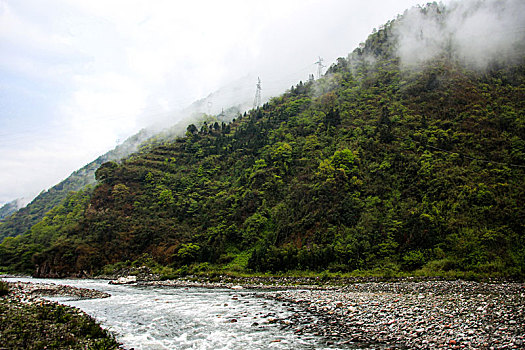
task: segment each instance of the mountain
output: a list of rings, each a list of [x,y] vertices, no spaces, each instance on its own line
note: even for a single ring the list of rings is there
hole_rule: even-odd
[[[32,226],[41,220],[47,212],[62,202],[71,191],[78,191],[83,189],[87,186],[95,184],[95,172],[98,167],[105,162],[112,160],[119,160],[133,153],[141,143],[152,136],[151,132],[147,130],[143,130],[129,138],[119,146],[94,160],[80,169],[74,172],[67,178],[46,191],[43,191],[26,206],[13,211],[3,217],[0,223],[0,238],[17,236],[28,232]]]
[[[0,220],[1,220],[15,212],[22,207],[24,206],[20,203],[22,203],[23,199],[17,199],[3,205],[0,209]]]
[[[28,204],[24,207],[19,205],[20,201],[13,201],[4,205],[0,210],[0,241],[6,237],[13,237],[29,232],[32,226],[39,222],[45,214],[65,200],[70,192],[83,190],[88,186],[95,184],[95,172],[102,163],[109,161],[119,161],[138,150],[142,146],[147,147],[174,137],[184,135],[187,125],[191,123],[195,123],[200,126],[203,122],[228,122],[247,109],[246,89],[239,88],[237,83],[247,84],[245,81],[239,81],[215,92],[204,98],[193,103],[181,111],[168,113],[152,121],[153,125],[140,131],[126,140],[120,145],[81,168],[72,173],[69,177],[47,190],[43,191]],[[215,116],[205,114],[213,110],[217,111],[220,105],[231,100],[233,94],[239,94],[239,104],[222,111]],[[146,139],[150,141],[149,145],[145,144]]]
[[[525,122],[524,118],[525,58],[518,42],[509,41],[511,49],[482,63],[471,61],[448,29],[442,45],[434,45],[441,37],[432,40],[432,51],[424,55],[427,28],[448,28],[456,12],[435,3],[411,10],[375,31],[346,58],[340,58],[319,81],[301,82],[282,95],[228,123],[210,120],[199,126],[188,125],[185,135],[152,141],[121,162],[105,162],[96,171],[97,185],[91,190],[72,193],[24,235],[4,240],[0,247],[0,266],[7,271],[30,271],[39,276],[91,275],[121,267],[148,264],[167,274],[204,271],[211,268],[232,271],[269,271],[310,270],[340,272],[376,271],[381,274],[478,275],[524,279],[525,271]],[[407,61],[405,35],[418,34],[410,44],[419,48],[417,61]]]

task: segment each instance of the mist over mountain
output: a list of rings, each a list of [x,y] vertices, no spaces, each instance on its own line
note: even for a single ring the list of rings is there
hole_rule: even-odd
[[[246,101],[215,115],[213,96],[197,102],[185,120],[151,138],[123,161],[102,163],[95,172],[96,186],[70,194],[23,235],[6,239],[0,245],[0,267],[7,271],[28,271],[40,276],[81,276],[113,272],[121,268],[144,264],[166,277],[206,271],[265,272],[308,270],[356,273],[364,271],[386,275],[409,274],[452,277],[479,276],[523,279],[525,275],[525,121],[525,54],[521,49],[523,6],[517,1],[468,1],[445,6],[434,3],[412,9],[376,30],[357,49],[331,66],[324,77],[314,81],[299,82],[285,93],[270,99],[258,108],[243,113]],[[493,31],[501,25],[506,34],[500,39],[477,39],[486,35],[481,22]],[[492,40],[498,49],[484,45]]]
[[[119,161],[137,151],[142,144],[148,140],[154,138],[153,142],[162,142],[171,138],[183,136],[189,124],[194,123],[200,127],[203,122],[209,121],[229,122],[253,106],[252,100],[255,83],[246,78],[237,81],[197,101],[180,111],[167,112],[148,119],[150,125],[127,139],[115,148],[74,172],[61,182],[47,190],[44,190],[27,204],[20,200],[9,202],[2,207],[0,213],[0,238],[16,236],[28,232],[32,226],[42,219],[47,212],[62,202],[70,192],[83,190],[87,186],[96,184],[95,172],[102,163],[109,161]]]
[[[16,199],[3,205],[0,209],[0,220],[2,220],[24,206],[24,199]]]
[[[153,133],[143,129],[142,131],[129,138],[119,146],[94,160],[80,169],[74,172],[68,177],[56,185],[47,190],[44,190],[29,203],[26,205],[21,205],[3,217],[0,223],[0,238],[15,236],[23,234],[29,231],[31,227],[43,218],[45,214],[63,201],[70,192],[83,190],[96,183],[95,178],[95,172],[98,167],[105,162],[112,160],[117,161],[128,156],[137,150],[140,144],[151,137]]]
[[[525,12],[525,2],[517,0],[489,1],[478,0],[455,2],[446,7],[442,5],[427,6],[424,11],[414,8],[405,12],[404,16],[395,29],[396,43],[396,51],[404,65],[414,66],[436,58],[446,52],[454,59],[471,68],[485,69],[491,64],[509,64],[518,62],[523,56],[525,49],[525,25],[523,21]]]

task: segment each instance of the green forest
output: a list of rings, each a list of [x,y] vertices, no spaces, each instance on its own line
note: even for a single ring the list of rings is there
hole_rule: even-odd
[[[301,82],[258,108],[237,116],[231,123],[209,120],[189,125],[185,136],[148,141],[135,153],[120,162],[104,162],[96,172],[96,184],[70,194],[21,235],[5,238],[0,245],[0,271],[29,273],[46,277],[89,276],[144,260],[166,276],[213,271],[240,273],[292,273],[300,271],[358,274],[449,276],[481,276],[524,279],[525,271],[525,61],[511,65],[493,64],[486,70],[469,69],[447,52],[415,69],[404,67],[396,55],[392,31],[401,17],[380,28],[346,58],[340,58],[320,80]]]

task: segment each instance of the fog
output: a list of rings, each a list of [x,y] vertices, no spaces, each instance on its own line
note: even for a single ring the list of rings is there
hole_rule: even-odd
[[[428,16],[418,8],[414,8],[406,12],[402,20],[396,25],[395,32],[398,44],[397,51],[404,65],[414,67],[447,52],[455,59],[471,68],[484,69],[491,63],[507,64],[524,56],[525,50],[525,0],[466,0],[448,4],[444,10],[442,5],[433,7],[428,11],[433,14]],[[445,17],[443,11],[447,12]]]

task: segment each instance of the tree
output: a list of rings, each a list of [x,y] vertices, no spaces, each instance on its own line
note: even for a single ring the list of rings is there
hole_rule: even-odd
[[[179,261],[183,264],[188,264],[196,261],[199,255],[201,248],[199,245],[192,243],[183,243],[178,250],[176,256]]]
[[[108,162],[104,163],[96,170],[95,175],[96,180],[105,183],[111,184],[114,180],[114,176],[113,176],[115,171],[118,167],[117,163],[113,161]]]
[[[189,136],[194,135],[198,133],[198,128],[193,124],[189,124],[187,128],[187,132],[186,135]]]

